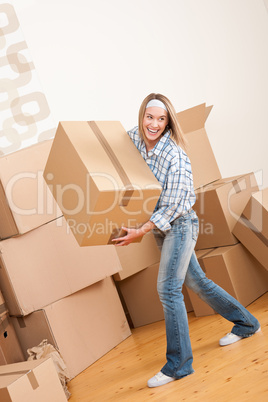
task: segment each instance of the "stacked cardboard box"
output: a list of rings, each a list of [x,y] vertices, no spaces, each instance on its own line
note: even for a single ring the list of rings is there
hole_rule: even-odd
[[[61,299],[29,314],[24,317],[12,317],[12,322],[20,340],[25,357],[27,359],[27,349],[37,345],[45,339],[59,350],[65,362],[70,374],[70,379],[74,377],[109,351],[125,339],[131,334],[127,320],[114,283],[111,276],[67,297]]]
[[[122,269],[113,275],[114,281],[121,281],[147,268],[148,267],[157,263],[160,261],[160,252],[157,246],[156,242],[152,233],[147,233],[142,239],[141,243],[133,243],[126,247],[117,247],[116,250],[118,257],[119,257]]]
[[[79,344],[74,340],[74,334],[66,330],[66,325],[70,327],[70,321],[66,319],[66,324],[57,328],[57,337],[51,324],[53,334],[49,338],[55,347],[63,349],[63,358],[67,360],[72,376],[76,375],[104,353],[131,334],[118,294],[114,286],[106,285],[106,291],[97,293],[94,289],[95,284],[100,284],[98,289],[102,289],[113,274],[118,273],[124,264],[124,257],[121,263],[119,254],[114,246],[106,246],[80,247],[72,233],[70,228],[49,191],[43,177],[43,172],[53,141],[48,141],[16,152],[0,159],[1,171],[1,203],[3,207],[0,212],[1,239],[0,244],[0,284],[11,319],[8,315],[2,324],[6,336],[0,347],[6,351],[0,355],[3,364],[20,361],[27,358],[27,351],[17,325],[16,330],[21,348],[16,348],[16,335],[12,325],[20,318],[20,324],[29,317],[43,311],[47,306],[52,306],[55,322],[61,322],[62,311],[56,308],[55,303],[68,299],[66,305],[70,311],[77,302],[77,297],[86,289],[89,294],[92,312],[89,323],[87,319],[88,307],[72,313],[77,320],[76,331],[83,332],[85,319],[88,326],[99,328],[103,318],[100,312],[107,310],[109,305],[114,306],[110,314],[114,322],[107,321],[103,337],[88,338],[88,343],[83,342],[86,347],[92,349],[93,353],[78,353]],[[39,343],[48,336],[44,322],[51,320],[47,316],[40,325],[31,329],[30,347],[36,346],[35,342],[37,338]],[[63,337],[69,345],[65,350],[59,339]],[[7,350],[13,350],[12,358],[7,356]],[[99,339],[103,340],[100,348]],[[69,347],[72,341],[74,347]],[[14,349],[18,351],[16,356]]]
[[[234,234],[241,242],[263,266],[268,270],[268,188],[265,189],[253,194],[245,207],[240,217],[233,230]]]
[[[265,222],[265,203],[260,200],[265,191],[260,192],[254,174],[251,173],[231,178],[218,180],[196,191],[197,201],[194,207],[200,220],[200,232],[196,247],[197,251],[205,254],[198,259],[207,276],[240,301],[242,305],[246,306],[266,292],[268,288],[268,277],[263,267],[267,267],[267,242],[264,234],[267,229],[267,222]],[[196,316],[216,313],[193,293],[189,291],[190,297]],[[256,216],[260,226],[259,229],[255,229],[253,220],[256,224]],[[215,265],[213,269],[211,263]]]
[[[64,218],[61,217],[21,236],[0,241],[0,262],[1,266],[0,273],[0,281],[2,290],[11,315],[23,316],[80,290],[118,272],[121,268],[120,260],[114,247],[91,247],[83,248],[79,247]]]
[[[0,398],[1,402],[19,402],[23,401],[32,402],[44,402],[48,401],[55,402],[62,402],[67,401],[66,397],[53,362],[51,358],[37,360],[5,365],[0,367]]]
[[[247,306],[261,295],[267,291],[268,273],[264,268],[249,252],[241,243],[230,246],[220,247],[212,249],[198,250],[196,254],[201,266],[208,278],[212,280],[240,302],[242,305]],[[199,297],[199,296],[189,289],[188,291],[193,307],[196,316],[201,316],[215,314],[215,311],[202,300]]]
[[[268,290],[268,278],[259,262],[267,267],[267,232],[267,223],[265,219],[268,204],[264,197],[265,191],[258,194],[259,188],[254,173],[249,173],[229,178],[220,178],[215,166],[216,162],[211,155],[211,148],[209,157],[202,147],[205,142],[200,143],[200,158],[197,163],[192,158],[192,166],[197,199],[194,208],[199,218],[200,230],[196,248],[199,261],[207,276],[226,290],[246,306]],[[178,114],[179,121],[187,137],[189,133],[188,125],[196,126],[191,119],[191,113],[195,112],[202,115],[202,121],[205,121],[206,113],[202,104],[200,106]],[[189,289],[189,295],[196,315],[203,315],[216,313],[211,309]],[[190,135],[189,140],[196,144],[189,143],[188,154],[191,160],[192,156],[191,146],[197,146],[200,133],[198,129],[201,125],[200,123],[195,132]],[[207,182],[200,183],[198,168],[202,171],[207,168],[215,173]],[[261,228],[256,228],[257,219]],[[253,256],[245,248],[246,246]],[[207,112],[211,110],[206,107]]]
[[[0,293],[0,366],[3,365],[23,361],[24,359],[20,344],[17,337],[16,333],[10,319],[9,314],[6,303],[4,299],[1,290]]]
[[[0,157],[0,239],[4,239],[23,234],[61,216],[62,214],[47,187],[46,183],[43,178],[43,170],[51,148],[52,140],[48,140],[41,143],[13,153],[5,156]]]
[[[196,190],[196,195],[197,199],[194,208],[199,218],[200,224],[200,231],[196,246],[196,249],[201,249],[233,245],[238,242],[237,238],[233,235],[232,231],[244,208],[253,193],[259,190],[254,173],[251,173],[224,179],[220,179],[201,188]]]
[[[164,315],[162,305],[159,299],[157,291],[157,278],[159,266],[159,263],[152,265],[141,271],[122,280],[116,282],[120,296],[122,297],[127,314],[129,314],[129,320],[134,328],[149,324],[164,319]],[[193,310],[192,304],[189,298],[188,291],[186,287],[183,288],[184,299],[187,311],[189,312]]]

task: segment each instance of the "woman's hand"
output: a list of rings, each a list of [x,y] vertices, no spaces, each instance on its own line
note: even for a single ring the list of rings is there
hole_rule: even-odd
[[[141,227],[137,229],[122,227],[122,231],[123,230],[128,233],[127,234],[121,237],[112,240],[116,246],[124,246],[128,245],[134,241],[136,239],[143,236],[148,232],[154,228],[156,226],[150,221],[148,221]]]
[[[127,231],[126,235],[123,236],[112,240],[116,246],[124,246],[128,245],[134,241],[136,239],[144,235],[144,233],[142,233],[140,229],[134,229],[123,227],[122,226],[122,231],[123,229],[126,233]]]

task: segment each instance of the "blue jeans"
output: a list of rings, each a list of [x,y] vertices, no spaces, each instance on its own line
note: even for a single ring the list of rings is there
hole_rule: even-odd
[[[158,246],[161,251],[161,257],[158,276],[157,287],[159,297],[163,306],[166,329],[167,347],[166,354],[167,362],[161,370],[164,374],[178,379],[193,373],[192,363],[193,359],[189,333],[187,313],[182,292],[182,287],[184,283],[218,313],[228,320],[234,323],[232,331],[233,333],[242,337],[250,337],[260,326],[258,320],[234,298],[212,281],[208,279],[199,264],[195,254],[194,249],[198,235],[198,218],[193,210],[178,218],[173,222],[170,230],[164,233],[157,230],[153,230]]]

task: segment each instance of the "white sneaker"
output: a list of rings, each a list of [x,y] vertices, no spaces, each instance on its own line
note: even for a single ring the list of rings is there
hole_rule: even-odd
[[[221,338],[219,342],[220,346],[226,346],[230,344],[232,344],[243,339],[243,337],[236,335],[232,333],[228,333],[227,335],[222,338]],[[259,328],[253,335],[256,333],[260,332],[261,328]]]
[[[161,386],[176,380],[175,378],[167,376],[163,373],[160,370],[155,376],[150,379],[149,379],[147,383],[148,387],[156,387]]]
[[[232,344],[242,339],[242,337],[240,336],[238,336],[232,333],[228,333],[228,334],[219,340],[220,347],[221,346],[226,346],[230,344]]]

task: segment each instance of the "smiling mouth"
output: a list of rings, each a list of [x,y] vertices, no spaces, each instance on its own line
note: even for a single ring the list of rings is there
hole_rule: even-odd
[[[147,129],[151,134],[155,134],[160,130],[154,130],[147,128]]]

